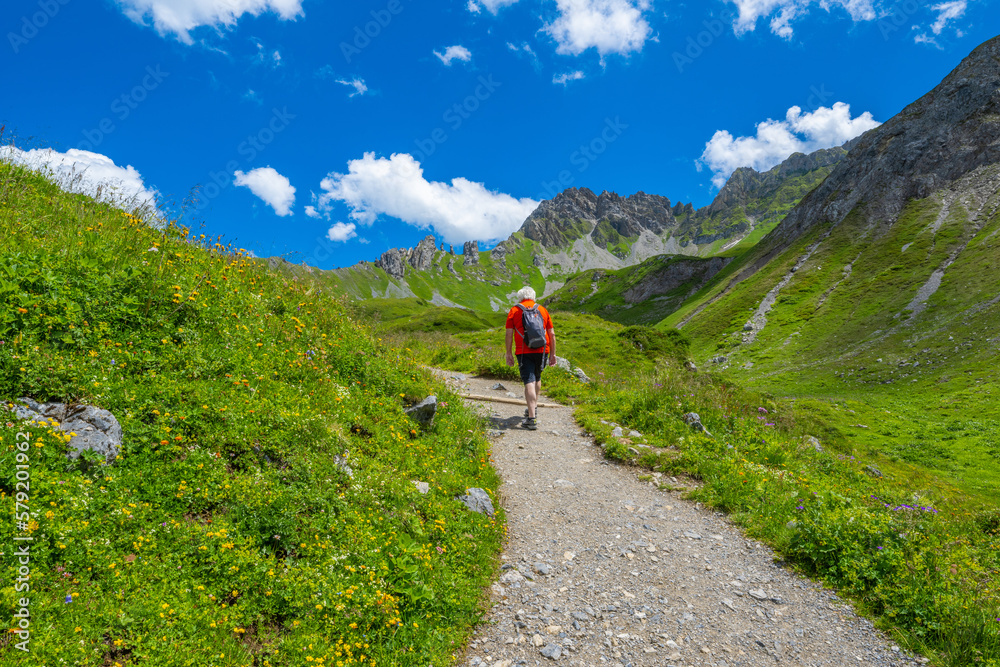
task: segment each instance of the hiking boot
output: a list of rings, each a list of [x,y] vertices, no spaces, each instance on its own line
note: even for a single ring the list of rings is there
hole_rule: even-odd
[[[537,423],[535,418],[526,417],[523,422],[522,425],[523,428],[529,430],[537,430]]]

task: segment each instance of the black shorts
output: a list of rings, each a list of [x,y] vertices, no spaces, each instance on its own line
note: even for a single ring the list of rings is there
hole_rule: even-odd
[[[517,355],[518,365],[522,382],[525,384],[540,382],[543,368],[547,365],[548,355],[545,353],[527,353]]]

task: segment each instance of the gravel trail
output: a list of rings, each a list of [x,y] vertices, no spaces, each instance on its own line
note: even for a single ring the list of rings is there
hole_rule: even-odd
[[[504,481],[499,494],[507,515],[509,532],[500,579],[492,588],[493,608],[476,633],[459,665],[509,667],[549,664],[620,667],[703,665],[917,665],[926,659],[907,656],[835,594],[775,563],[771,549],[745,536],[726,517],[638,479],[644,471],[606,461],[600,448],[584,433],[567,407],[540,409],[538,431],[520,429],[523,406],[470,401],[494,422],[493,460]],[[449,384],[462,393],[522,397],[518,382],[503,382],[507,389],[493,390],[496,381],[444,372]],[[677,487],[691,484],[678,478]]]

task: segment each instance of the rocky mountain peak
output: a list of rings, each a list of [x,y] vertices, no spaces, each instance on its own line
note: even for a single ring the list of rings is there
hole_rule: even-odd
[[[745,205],[752,200],[768,196],[778,189],[786,179],[824,167],[836,164],[845,158],[849,144],[845,146],[819,150],[809,154],[794,153],[779,164],[766,172],[759,172],[749,167],[741,167],[735,170],[707,210],[707,214],[711,215],[739,206]]]
[[[396,279],[402,279],[405,274],[406,265],[408,264],[417,270],[426,271],[432,268],[435,255],[438,250],[433,235],[428,235],[418,243],[417,248],[393,248],[386,251],[374,264],[385,271],[388,275]]]
[[[807,196],[782,222],[768,241],[772,245],[796,238],[814,225],[827,222],[838,223],[860,204],[867,219],[892,224],[908,200],[924,197],[984,165],[1000,163],[1000,40],[999,36],[979,46],[935,88],[881,126],[869,131],[854,141],[849,153],[824,182]]]
[[[417,247],[410,252],[408,258],[409,264],[418,270],[426,271],[430,269],[433,264],[433,260],[437,249],[435,239],[432,235],[428,235],[418,243]]]
[[[464,243],[463,254],[464,258],[462,264],[466,266],[479,264],[479,242],[474,240],[475,241],[468,241]]]

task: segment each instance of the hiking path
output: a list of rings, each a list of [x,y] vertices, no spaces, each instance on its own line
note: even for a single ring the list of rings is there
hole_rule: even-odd
[[[508,523],[508,539],[502,557],[502,571],[491,592],[492,609],[476,631],[458,665],[520,667],[549,664],[620,667],[660,666],[855,665],[903,666],[924,663],[926,659],[907,655],[834,593],[782,566],[768,546],[746,536],[725,516],[647,481],[650,472],[605,460],[602,451],[575,421],[570,407],[540,408],[536,432],[521,428],[524,405],[468,401],[492,423],[493,461],[503,480],[499,495]],[[458,393],[522,398],[522,387],[516,382],[503,381],[504,389],[493,389],[498,381],[445,371],[438,371]],[[692,487],[694,481],[662,476],[661,481],[677,487]]]

